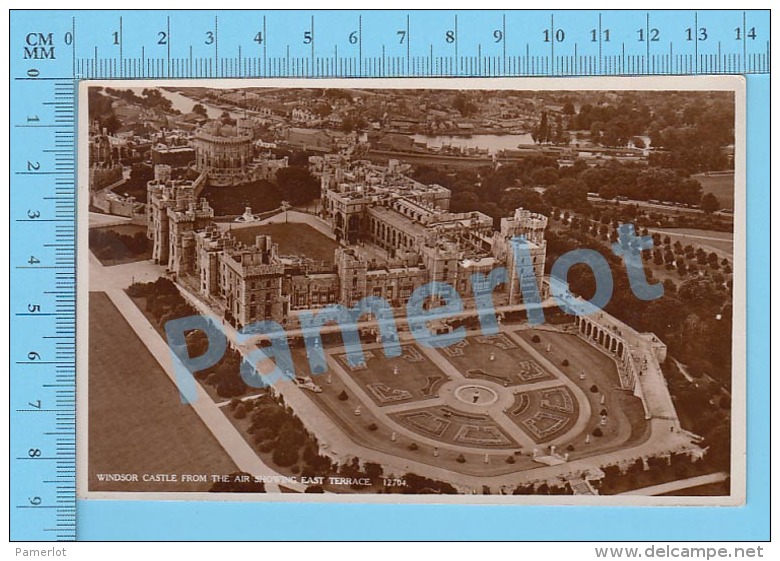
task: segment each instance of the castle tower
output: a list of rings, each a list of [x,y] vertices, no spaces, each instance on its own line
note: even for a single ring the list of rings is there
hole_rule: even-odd
[[[367,295],[365,293],[367,280],[367,273],[368,265],[366,261],[358,256],[355,250],[350,248],[337,248],[335,256],[340,283],[339,302],[344,305],[350,307]]]
[[[505,264],[511,280],[508,290],[510,305],[522,302],[523,286],[521,286],[516,264],[513,238],[524,237],[530,258],[530,265],[534,274],[534,279],[523,278],[524,283],[535,282],[542,300],[547,297],[547,285],[543,282],[546,258],[546,246],[545,231],[548,220],[546,216],[523,209],[518,207],[511,217],[501,219],[501,230],[494,234],[493,247],[493,255]]]
[[[153,242],[152,258],[155,263],[164,265],[177,274],[194,272],[196,263],[194,232],[205,228],[213,219],[214,211],[203,198],[198,206],[195,196],[195,188],[192,182],[178,182],[170,179],[171,167],[166,165],[156,165],[155,170],[155,179],[147,183],[147,234]]]

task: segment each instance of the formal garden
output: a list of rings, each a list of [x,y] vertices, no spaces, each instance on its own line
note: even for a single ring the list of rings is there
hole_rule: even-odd
[[[528,353],[503,333],[487,336],[482,335],[468,336],[459,343],[438,349],[449,362],[466,377],[484,379],[505,386],[535,383],[546,380],[555,380],[554,376],[548,372]]]
[[[571,429],[577,419],[579,412],[579,405],[576,398],[570,389],[565,386],[556,386],[551,388],[537,389],[524,392],[519,392],[514,395],[514,403],[507,413],[509,418],[516,424],[537,443],[541,444],[554,439]]]
[[[540,351],[572,382],[581,389],[586,397],[591,413],[586,430],[565,445],[571,460],[600,453],[604,453],[639,445],[650,437],[650,427],[645,417],[641,400],[628,391],[621,389],[617,367],[614,360],[575,335],[558,331],[523,329],[515,332],[521,339]],[[561,415],[557,412],[539,409],[549,415]],[[517,397],[518,408],[523,397]]]
[[[403,344],[401,348],[401,355],[397,357],[386,357],[382,348],[363,349],[364,361],[354,365],[346,353],[338,353],[334,355],[343,371],[364,388],[366,392],[377,405],[384,406],[434,398],[438,396],[438,388],[449,379],[444,373],[425,356],[415,344]]]

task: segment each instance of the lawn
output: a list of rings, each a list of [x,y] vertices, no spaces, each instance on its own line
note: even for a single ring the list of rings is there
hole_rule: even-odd
[[[525,329],[516,333],[524,340],[546,354],[547,358],[553,363],[561,365],[560,370],[572,381],[581,388],[587,397],[591,408],[591,415],[587,430],[591,432],[597,427],[603,432],[601,437],[591,436],[590,443],[584,444],[585,434],[581,434],[571,443],[575,449],[571,453],[571,459],[590,456],[638,445],[649,437],[649,426],[644,418],[644,411],[640,400],[624,390],[618,388],[619,378],[616,365],[612,359],[580,339],[575,335],[557,332]],[[599,425],[599,414],[602,409],[606,409],[608,414],[608,422],[606,426]],[[542,340],[538,343],[531,343],[534,334]],[[585,380],[579,380],[580,372],[587,374]],[[599,391],[595,393],[589,390],[594,384]],[[605,403],[599,402],[602,392],[605,397]],[[562,366],[563,360],[569,360],[569,366]],[[546,353],[547,343],[551,344],[550,352]]]
[[[167,335],[164,328],[147,308],[147,297],[141,296],[131,296],[128,294],[132,301],[162,338],[167,340]],[[219,404],[231,399],[219,395],[215,386],[207,382],[208,376],[200,372],[196,372],[195,377],[199,384],[214,402]],[[257,388],[247,387],[245,391],[239,395],[235,395],[232,397],[243,397],[254,394],[258,392]],[[223,363],[225,355],[217,363],[217,367]]]
[[[664,235],[669,235],[673,243],[678,240],[684,245],[690,244],[695,248],[700,247],[708,252],[714,251],[718,253],[733,255],[734,245],[732,232],[723,232],[712,230],[706,230],[686,228],[652,228],[650,232],[658,232]]]
[[[579,405],[576,397],[567,386],[558,386],[553,388],[523,392],[515,394],[515,400],[507,415],[515,424],[537,443],[543,443],[554,439],[568,431],[576,423],[579,413]]]
[[[505,457],[520,449],[520,445],[509,435],[487,414],[466,413],[446,406],[439,406],[411,410],[392,414],[393,419],[402,425],[423,436],[435,439],[452,444],[492,450],[496,453],[501,453]]]
[[[89,491],[208,491],[212,483],[165,483],[97,482],[96,473],[124,473],[147,474],[229,474],[239,470],[194,411],[180,401],[179,391],[104,292],[91,292],[89,300],[89,390],[88,410],[89,420]]]
[[[438,387],[450,379],[424,355],[415,344],[402,345],[402,356],[389,358],[384,355],[384,350],[380,348],[364,349],[364,366],[350,366],[347,356],[344,352],[337,352],[333,356],[343,370],[355,380],[378,406],[391,405],[438,397]]]
[[[231,234],[245,244],[254,245],[256,236],[263,234],[271,236],[273,242],[278,244],[280,255],[300,255],[310,258],[315,261],[334,262],[334,251],[338,247],[338,243],[319,232],[311,226],[301,223],[273,223],[269,224],[235,228],[231,228]]]
[[[702,186],[703,193],[711,193],[715,195],[719,201],[721,209],[734,209],[735,183],[734,178],[734,174],[714,175],[698,174],[691,177],[699,182]]]
[[[525,351],[503,334],[493,336],[468,336],[460,343],[439,349],[443,356],[467,378],[478,378],[483,379],[507,386],[534,383],[546,380],[553,380],[554,376],[545,370]]]

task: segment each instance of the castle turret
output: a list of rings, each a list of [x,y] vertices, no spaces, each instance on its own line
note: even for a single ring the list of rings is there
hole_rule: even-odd
[[[515,258],[514,239],[519,237],[525,240],[525,247],[528,251],[526,255],[530,260],[529,264],[533,272],[533,279],[525,278],[524,282],[535,282],[542,300],[547,297],[547,285],[543,282],[546,257],[546,246],[545,231],[548,220],[546,216],[523,209],[518,207],[511,217],[501,219],[501,229],[493,235],[493,254],[496,258],[505,263],[511,279],[509,290],[509,303],[514,304],[522,301],[523,288],[520,283]]]
[[[335,253],[335,258],[338,270],[340,285],[339,302],[346,306],[352,306],[360,300],[365,295],[368,265],[367,261],[359,256],[354,248],[338,248]]]

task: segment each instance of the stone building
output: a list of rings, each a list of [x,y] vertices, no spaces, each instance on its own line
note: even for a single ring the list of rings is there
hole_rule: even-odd
[[[88,147],[89,155],[89,185],[90,191],[98,190],[109,186],[122,180],[123,176],[123,169],[117,158],[116,150],[112,145],[106,129],[100,129],[97,123],[93,123],[90,127]]]
[[[207,172],[210,185],[219,186],[231,186],[263,179],[274,180],[279,169],[288,167],[288,158],[275,158],[269,153],[256,155],[254,147],[254,134],[246,119],[239,119],[237,126],[225,125],[218,121],[208,122],[196,132],[193,141],[195,153],[195,166],[198,172]]]
[[[282,292],[285,268],[278,255],[277,245],[273,244],[269,236],[261,235],[256,237],[254,245],[246,245],[239,242],[227,232],[222,232],[213,225],[196,234],[195,241],[197,258],[191,273],[199,275],[199,290],[204,296],[216,298],[224,304],[225,316],[238,326],[266,319],[280,319],[287,315],[289,307],[289,298]]]
[[[253,158],[252,136],[233,126],[223,125],[216,120],[205,125],[196,132],[193,140],[196,156],[196,168],[199,172],[208,171],[210,183],[214,185],[232,185],[241,183],[249,180],[248,170]]]
[[[506,263],[511,283],[509,290],[509,304],[515,304],[521,301],[524,289],[520,282],[530,283],[535,282],[542,299],[546,298],[548,290],[546,284],[542,282],[546,260],[546,249],[545,230],[549,219],[545,216],[518,208],[511,217],[501,219],[501,230],[495,233],[493,243],[493,255],[500,261]],[[515,260],[518,255],[522,257],[530,258],[530,263],[524,264],[533,270],[533,276],[529,275],[521,279],[519,275]],[[518,237],[522,238],[528,251],[526,256],[514,247]],[[523,264],[518,269],[523,270]]]
[[[229,232],[212,225],[213,212],[205,202],[195,205],[195,191],[191,183],[171,182],[169,166],[157,166],[155,180],[149,183],[149,235],[154,241],[153,258],[193,284],[203,297],[239,326],[269,318],[284,325],[297,310],[314,309],[336,303],[351,307],[367,296],[383,298],[401,315],[416,288],[432,281],[440,283],[433,291],[432,298],[442,297],[447,284],[459,292],[465,306],[473,306],[473,291],[495,267],[507,267],[512,282],[495,288],[496,304],[522,303],[520,280],[515,272],[512,240],[521,235],[527,240],[532,274],[522,281],[535,283],[545,297],[546,217],[518,208],[510,217],[502,219],[500,231],[495,231],[491,217],[479,212],[454,213],[449,211],[449,190],[437,185],[424,185],[405,176],[403,165],[379,166],[337,158],[322,158],[313,163],[322,181],[322,216],[339,244],[330,263],[317,262],[300,256],[282,255],[269,236],[257,236],[252,245],[242,244]]]
[[[214,215],[213,210],[205,199],[196,200],[197,185],[192,181],[171,180],[171,166],[159,165],[155,167],[155,178],[147,184],[147,217],[148,237],[153,241],[152,258],[155,263],[166,265],[168,269],[177,274],[193,271],[195,261],[195,232],[202,230],[212,222]]]

